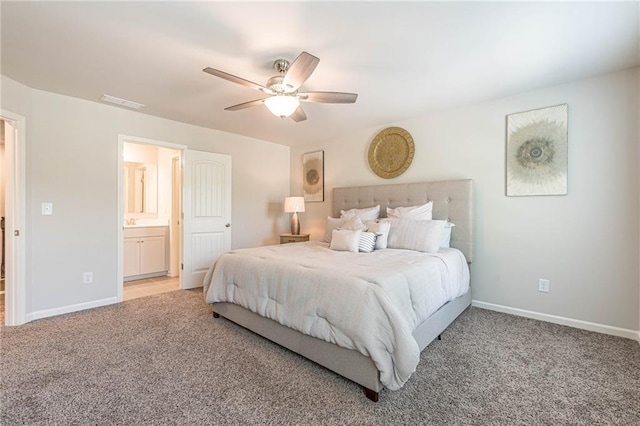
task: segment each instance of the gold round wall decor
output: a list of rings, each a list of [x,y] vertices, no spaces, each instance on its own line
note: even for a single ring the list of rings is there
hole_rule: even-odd
[[[368,152],[368,161],[371,168],[378,176],[389,179],[399,176],[407,170],[411,164],[414,156],[415,148],[413,138],[406,130],[399,127],[389,127],[378,133],[373,139],[370,144]]]

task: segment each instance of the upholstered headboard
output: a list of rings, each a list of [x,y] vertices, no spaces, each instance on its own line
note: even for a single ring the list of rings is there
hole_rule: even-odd
[[[410,206],[423,204],[429,201],[433,201],[433,219],[447,220],[455,224],[452,230],[451,241],[451,246],[462,251],[468,262],[472,262],[473,248],[473,189],[472,180],[456,180],[452,181],[428,182],[402,184],[392,184],[369,186],[333,188],[333,217],[340,217],[340,211],[355,208],[365,208],[380,205],[380,217],[386,217],[386,207]]]

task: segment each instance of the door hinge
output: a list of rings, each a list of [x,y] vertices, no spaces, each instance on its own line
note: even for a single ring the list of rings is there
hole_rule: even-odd
[[[181,263],[181,270],[185,269],[183,267],[183,263]]]

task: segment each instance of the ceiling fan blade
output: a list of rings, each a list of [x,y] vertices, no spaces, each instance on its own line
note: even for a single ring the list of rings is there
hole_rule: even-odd
[[[290,116],[290,118],[297,122],[303,121],[307,119],[307,117],[305,113],[302,109],[301,107],[297,107],[297,109]]]
[[[228,107],[225,108],[225,110],[230,111],[235,111],[243,109],[261,105],[263,104],[265,99],[257,99],[259,100],[255,100],[235,105]]]
[[[294,61],[289,68],[284,77],[282,83],[286,91],[295,91],[309,78],[319,63],[319,58],[316,57],[308,53],[303,51]]]
[[[338,92],[305,92],[301,93],[298,93],[297,97],[298,97],[300,101],[320,103],[355,103],[358,95],[354,93]]]
[[[272,90],[263,86],[245,79],[236,76],[213,68],[208,67],[203,69],[203,71],[210,74],[215,76],[241,85],[247,87],[257,90],[261,91],[268,94],[273,94]]]

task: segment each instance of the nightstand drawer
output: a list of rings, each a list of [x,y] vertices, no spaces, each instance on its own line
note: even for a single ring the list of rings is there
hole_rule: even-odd
[[[309,241],[309,238],[310,234],[301,234],[297,235],[289,234],[281,234],[280,237],[280,244],[290,243],[303,242]]]

